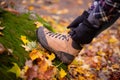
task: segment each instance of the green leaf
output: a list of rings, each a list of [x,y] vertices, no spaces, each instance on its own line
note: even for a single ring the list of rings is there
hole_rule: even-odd
[[[20,77],[20,71],[21,71],[19,67],[16,63],[13,63],[13,67],[7,72],[11,72],[16,74],[16,77]]]

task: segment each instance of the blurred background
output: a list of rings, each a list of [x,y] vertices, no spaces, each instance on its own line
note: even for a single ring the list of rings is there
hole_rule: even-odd
[[[0,0],[1,3],[0,4],[1,7],[6,8],[13,8],[18,11],[21,12],[27,12],[28,10],[36,13],[41,15],[52,16],[63,19],[71,20],[81,14],[84,10],[88,9],[88,6],[90,6],[93,0]]]

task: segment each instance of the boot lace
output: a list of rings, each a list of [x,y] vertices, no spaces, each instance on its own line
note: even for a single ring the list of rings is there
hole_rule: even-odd
[[[63,40],[67,40],[68,41],[70,39],[68,38],[69,36],[68,37],[65,35],[57,33],[49,32],[45,33],[49,35],[47,36],[49,36]]]

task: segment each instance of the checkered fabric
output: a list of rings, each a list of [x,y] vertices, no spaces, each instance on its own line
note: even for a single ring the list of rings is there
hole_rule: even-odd
[[[93,14],[97,19],[103,22],[107,22],[112,19],[115,15],[116,13],[120,13],[120,0],[95,0],[93,4],[90,9],[91,10],[95,9],[95,12]]]

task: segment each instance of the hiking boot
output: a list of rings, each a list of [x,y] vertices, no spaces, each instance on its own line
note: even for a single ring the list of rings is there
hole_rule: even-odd
[[[66,35],[55,33],[52,32],[43,27],[39,27],[41,28],[38,28],[37,32],[35,33],[37,33],[37,37],[39,42],[41,46],[51,52],[55,53],[58,58],[64,63],[70,64],[78,54],[82,48],[82,47],[78,45],[75,41],[73,41],[70,34]]]

